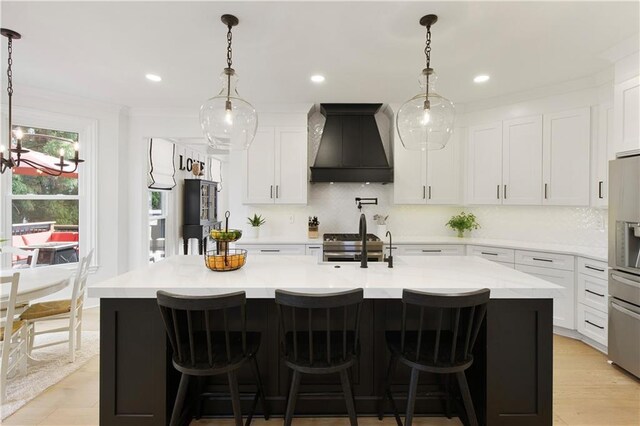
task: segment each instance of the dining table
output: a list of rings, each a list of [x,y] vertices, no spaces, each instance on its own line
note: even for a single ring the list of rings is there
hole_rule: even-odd
[[[16,272],[20,274],[18,289],[16,300],[16,305],[25,305],[32,301],[49,295],[57,292],[65,288],[69,285],[76,268],[50,267],[52,268],[35,268],[13,269],[0,269],[0,276],[9,276]],[[0,297],[0,310],[5,310],[8,303],[9,294],[4,292]]]

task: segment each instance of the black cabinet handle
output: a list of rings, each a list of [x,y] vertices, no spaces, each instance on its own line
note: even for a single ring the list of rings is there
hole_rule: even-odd
[[[271,185],[270,188],[270,198],[273,199],[273,185]]]
[[[497,199],[500,199],[500,186],[498,183],[497,188]]]
[[[276,185],[276,198],[279,198],[279,185]]]
[[[261,249],[260,252],[267,253],[267,252],[272,253],[276,253],[281,251],[278,249]]]
[[[600,294],[596,292],[592,291],[588,289],[585,289],[585,291],[594,295],[596,295],[600,297],[604,297],[604,294]]]
[[[430,200],[432,197],[432,188],[429,184],[428,197]]]
[[[544,199],[548,199],[548,185],[546,182],[544,185]]]
[[[318,246],[310,246],[307,248],[312,249],[319,249],[322,247]]]
[[[481,254],[485,255],[498,256],[498,253],[485,252],[481,252]]]
[[[423,199],[426,199],[426,186],[423,185]]]
[[[589,265],[585,265],[585,268],[600,272],[604,272],[604,269],[594,267]]]
[[[507,199],[507,186],[505,183],[503,193],[503,198],[506,199]]]
[[[533,257],[532,259],[536,261],[551,262],[552,264],[553,260],[551,259],[539,258]]]
[[[599,181],[598,184],[598,197],[599,199],[603,199],[603,181]]]
[[[589,324],[600,329],[604,329],[604,327],[602,326],[600,326],[589,321],[590,320],[585,320],[585,323]]]
[[[427,253],[439,253],[443,251],[440,249],[423,249],[422,252]]]

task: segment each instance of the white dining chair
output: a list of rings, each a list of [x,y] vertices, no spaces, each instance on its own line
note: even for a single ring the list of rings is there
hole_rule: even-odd
[[[86,290],[86,286],[93,250],[91,250],[88,255],[80,260],[74,282],[71,299],[36,303],[29,306],[19,318],[27,322],[29,338],[28,353],[30,357],[34,350],[68,342],[70,363],[75,361],[75,351],[81,348],[81,337],[83,306]],[[35,337],[39,335],[68,331],[68,339],[61,340],[35,346]],[[40,322],[69,319],[68,326],[40,331],[36,331],[36,323]]]
[[[15,319],[16,301],[18,289],[20,274],[16,272],[9,276],[0,276],[0,284],[2,288],[2,294],[9,294],[6,309],[0,310],[0,348],[1,352],[0,375],[0,396],[3,403],[7,400],[7,383],[9,378],[26,374],[27,366],[27,325],[25,321]]]
[[[10,246],[2,246],[2,253],[10,254],[13,259],[13,256],[22,256],[28,258],[30,255],[31,259],[29,263],[19,264],[17,266],[18,267],[34,268],[37,263],[39,252],[39,248],[22,248]],[[15,269],[16,265],[12,265]]]

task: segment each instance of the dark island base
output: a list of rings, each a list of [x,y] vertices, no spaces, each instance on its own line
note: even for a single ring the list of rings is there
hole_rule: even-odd
[[[552,425],[552,299],[492,299],[488,305],[487,317],[474,352],[475,361],[467,375],[479,421],[482,425],[541,426]],[[179,378],[172,365],[163,325],[155,299],[101,299],[100,425],[161,425],[168,424]],[[389,358],[384,339],[385,329],[400,329],[401,304],[399,300],[369,299],[363,304],[361,333],[362,351],[359,362],[352,373],[357,413],[364,416],[377,415],[377,402],[380,396]],[[247,303],[248,329],[262,331],[262,342],[258,358],[272,415],[279,416],[284,412],[290,377],[290,372],[279,359],[277,310],[273,299],[249,299]],[[346,416],[346,407],[342,398],[332,399],[298,399],[295,416]],[[334,376],[303,376],[300,392],[324,392],[341,390],[338,374]],[[444,415],[444,404],[438,399],[421,399],[416,402],[416,415]],[[203,416],[228,416],[231,412],[231,402],[204,401]],[[394,390],[400,393],[408,390],[409,370],[400,366],[395,375]],[[439,377],[423,373],[420,377],[420,392],[435,391],[440,386]],[[255,390],[249,366],[239,374],[240,391],[251,392]],[[225,377],[209,379],[207,390],[227,391]],[[400,410],[404,409],[405,400],[399,395],[396,401]],[[248,413],[251,401],[243,401],[243,412]],[[386,411],[390,416],[390,406],[386,404]]]

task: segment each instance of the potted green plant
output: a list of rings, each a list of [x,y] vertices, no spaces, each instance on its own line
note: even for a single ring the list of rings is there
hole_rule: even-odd
[[[390,215],[375,214],[373,218],[377,225],[377,234],[380,238],[384,238],[386,234],[387,230],[387,220],[389,216]]]
[[[477,229],[481,226],[478,223],[474,214],[462,212],[459,214],[451,217],[451,219],[445,225],[457,231],[457,236],[460,238],[464,237],[464,232]]]
[[[266,219],[259,215],[254,213],[253,217],[248,217],[248,223],[250,227],[247,233],[247,237],[252,238],[259,238],[259,232],[260,226],[266,222]]]

